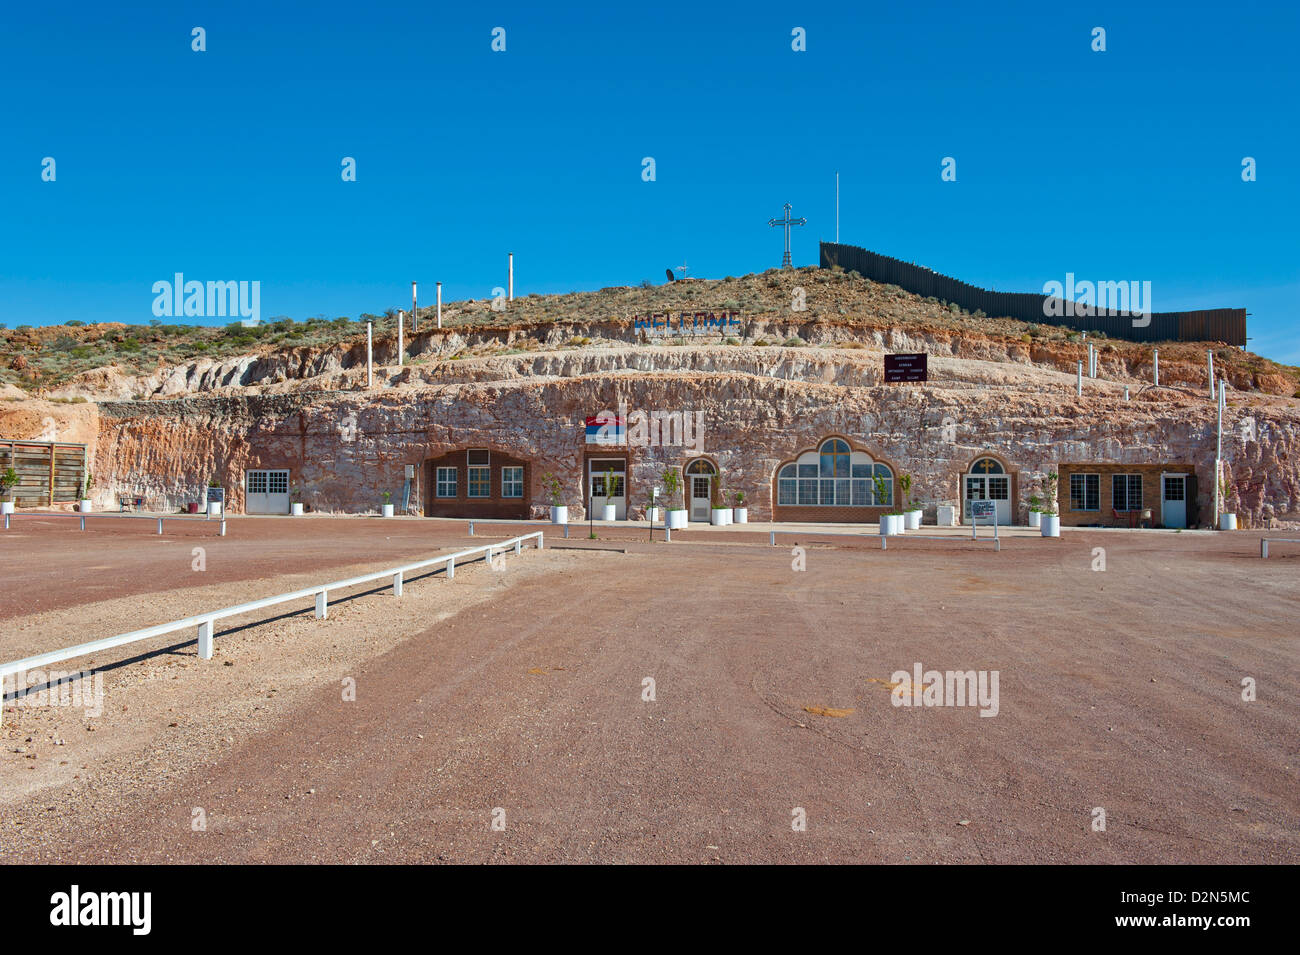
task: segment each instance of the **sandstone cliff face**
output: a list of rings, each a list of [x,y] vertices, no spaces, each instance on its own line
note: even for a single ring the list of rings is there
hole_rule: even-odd
[[[459,368],[466,380],[429,384],[392,380],[370,391],[106,403],[102,408],[95,472],[103,494],[142,493],[179,505],[194,496],[214,473],[224,481],[232,510],[242,507],[241,476],[248,467],[289,467],[305,501],[319,510],[374,511],[384,490],[400,500],[404,467],[451,450],[483,446],[524,458],[533,465],[529,498],[540,515],[546,504],[539,478],[548,470],[562,476],[573,515],[580,515],[583,419],[626,402],[628,409],[704,412],[704,450],[723,467],[728,489],[746,491],[753,521],[771,517],[775,468],[831,433],[846,434],[915,477],[915,497],[930,504],[957,502],[960,476],[977,455],[998,452],[1020,470],[1020,505],[1038,481],[1061,462],[1186,463],[1196,468],[1203,504],[1211,498],[1215,437],[1214,405],[1206,398],[1170,388],[1138,390],[1125,402],[1118,384],[1089,382],[1087,396],[1075,398],[1073,375],[1002,363],[992,370],[1022,376],[1004,382],[987,369],[967,366],[961,388],[878,385],[872,361],[826,361],[802,349],[628,349],[601,358],[597,352],[519,358],[499,367]],[[1224,427],[1224,459],[1242,501],[1237,511],[1248,524],[1300,520],[1300,402],[1233,393]],[[644,448],[629,453],[631,498],[637,503],[667,464],[683,464],[693,455],[681,448]],[[526,372],[500,380],[479,380],[523,367]]]

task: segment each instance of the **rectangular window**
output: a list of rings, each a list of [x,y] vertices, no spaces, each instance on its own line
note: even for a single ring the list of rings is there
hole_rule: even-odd
[[[289,471],[278,470],[268,472],[268,492],[272,494],[281,494],[288,493],[289,487]]]
[[[817,479],[800,478],[798,482],[798,503],[801,505],[818,505],[818,483]]]
[[[1072,510],[1081,511],[1099,511],[1099,496],[1100,476],[1096,474],[1070,474],[1070,505]]]
[[[486,466],[490,465],[490,455],[488,450],[484,449],[472,449],[467,451],[467,465],[472,466]]]
[[[867,480],[854,477],[852,481],[852,506],[869,506],[871,503],[871,482]]]
[[[992,500],[1009,500],[1009,478],[1005,477],[988,477],[988,497]]]
[[[252,471],[248,473],[247,484],[247,492],[251,494],[262,494],[266,493],[267,485],[267,472],[263,471]]]
[[[783,478],[778,481],[778,504],[783,505],[796,505],[797,481],[794,479]]]
[[[502,467],[502,498],[520,498],[524,497],[523,480],[523,466]]]
[[[1166,501],[1180,501],[1184,500],[1185,494],[1185,481],[1183,477],[1168,477],[1164,479],[1164,497]]]
[[[467,470],[467,480],[468,498],[485,498],[490,497],[490,467],[484,466],[470,466]]]
[[[436,497],[441,498],[455,498],[457,494],[458,473],[456,467],[437,467],[436,472]]]
[[[1112,478],[1112,492],[1113,508],[1118,511],[1134,511],[1142,509],[1142,476],[1138,474],[1114,474]]]

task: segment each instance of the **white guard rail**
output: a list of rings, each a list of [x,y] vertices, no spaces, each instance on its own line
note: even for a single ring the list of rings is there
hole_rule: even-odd
[[[525,542],[533,541],[536,549],[543,549],[543,533],[539,531],[506,540],[388,569],[223,608],[174,621],[6,663],[0,664],[0,681],[7,676],[187,629],[197,627],[199,658],[211,659],[213,655],[214,623],[219,620],[238,616],[268,607],[311,597],[315,597],[315,617],[326,619],[329,592],[391,577],[394,596],[402,596],[404,574],[429,567],[445,565],[447,578],[454,578],[455,566],[481,557],[489,563],[495,554],[511,550],[520,555]],[[4,711],[0,704],[0,720]]]

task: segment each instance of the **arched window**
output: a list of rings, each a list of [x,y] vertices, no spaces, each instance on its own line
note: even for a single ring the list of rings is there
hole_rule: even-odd
[[[876,463],[864,452],[851,450],[848,443],[836,437],[823,442],[817,450],[803,453],[796,460],[781,467],[777,475],[777,504],[786,506],[857,507],[892,504],[893,473],[886,465]],[[888,482],[883,499],[878,501],[874,479],[878,474]]]
[[[697,459],[689,464],[686,470],[686,474],[691,475],[703,475],[712,476],[716,474],[715,468],[711,463],[704,459]]]
[[[993,458],[989,457],[983,457],[974,462],[970,469],[970,473],[975,474],[1004,474],[1004,469],[1000,462]]]

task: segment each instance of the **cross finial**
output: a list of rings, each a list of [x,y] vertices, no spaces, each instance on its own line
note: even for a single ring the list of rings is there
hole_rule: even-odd
[[[787,202],[784,206],[784,217],[780,219],[769,219],[769,226],[774,227],[780,225],[784,227],[784,252],[782,264],[782,268],[792,268],[790,248],[790,232],[791,226],[800,225],[805,225],[807,220],[802,217],[796,219],[791,217],[792,205]]]

